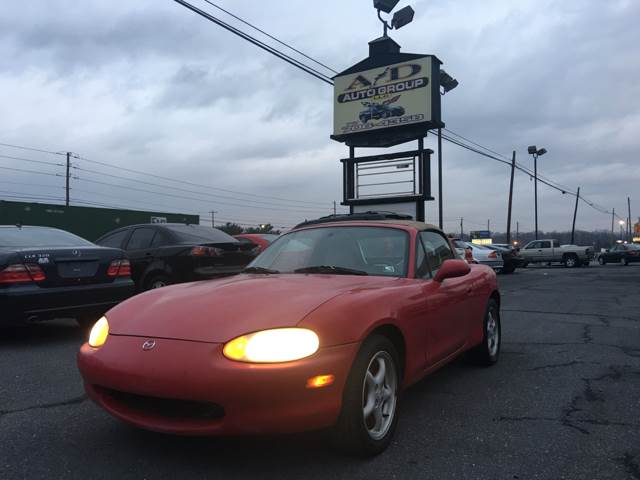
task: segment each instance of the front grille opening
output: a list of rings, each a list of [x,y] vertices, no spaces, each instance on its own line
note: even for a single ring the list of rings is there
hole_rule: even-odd
[[[156,415],[173,419],[198,419],[215,420],[223,417],[225,413],[223,407],[213,402],[206,402],[175,399],[171,399],[141,395],[109,389],[103,387],[95,386],[96,390],[113,402],[141,412],[147,414]]]

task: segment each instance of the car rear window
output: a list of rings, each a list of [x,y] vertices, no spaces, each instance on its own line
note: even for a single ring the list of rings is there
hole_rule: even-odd
[[[186,242],[211,243],[237,243],[238,241],[234,238],[220,230],[211,227],[207,227],[200,225],[163,225],[163,227],[172,231],[176,236],[179,241]]]
[[[77,247],[90,246],[95,245],[90,242],[80,237],[68,232],[56,229],[43,227],[28,227],[20,228],[17,227],[13,228],[0,228],[0,246],[5,247]]]

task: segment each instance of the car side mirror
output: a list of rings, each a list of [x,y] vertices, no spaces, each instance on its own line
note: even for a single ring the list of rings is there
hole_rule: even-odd
[[[441,284],[445,280],[449,278],[454,278],[464,276],[468,274],[471,270],[468,264],[463,260],[453,259],[449,259],[444,261],[440,268],[437,272],[433,280]]]

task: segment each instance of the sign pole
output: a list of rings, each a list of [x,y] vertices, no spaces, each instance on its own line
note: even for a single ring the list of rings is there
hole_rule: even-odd
[[[443,185],[442,162],[442,129],[438,127],[438,195],[439,217],[439,227],[442,231],[443,227]]]

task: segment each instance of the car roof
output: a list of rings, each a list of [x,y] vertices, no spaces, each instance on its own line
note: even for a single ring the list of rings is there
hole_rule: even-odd
[[[391,227],[398,226],[412,228],[420,231],[427,230],[436,230],[441,231],[438,227],[434,225],[412,220],[343,220],[332,222],[303,224],[293,229],[293,231],[311,228],[331,226],[331,227],[344,226],[378,226]]]

